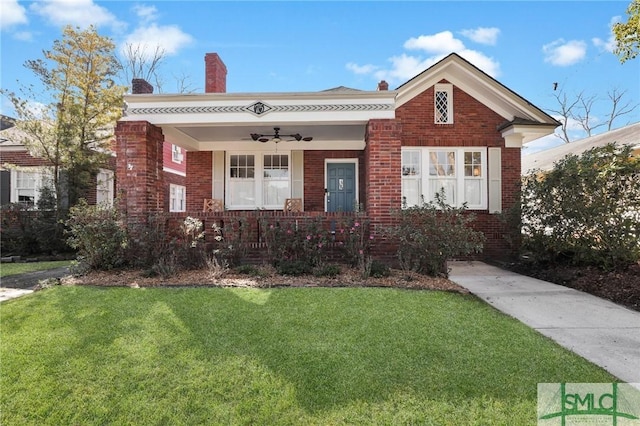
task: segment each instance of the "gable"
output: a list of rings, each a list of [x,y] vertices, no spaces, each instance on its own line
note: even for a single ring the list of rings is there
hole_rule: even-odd
[[[507,122],[512,122],[517,119],[524,120],[530,124],[549,125],[555,128],[560,124],[552,117],[456,54],[452,53],[428,69],[397,88],[396,108],[400,107],[413,99],[426,90],[443,80],[447,81],[465,92],[500,116]]]

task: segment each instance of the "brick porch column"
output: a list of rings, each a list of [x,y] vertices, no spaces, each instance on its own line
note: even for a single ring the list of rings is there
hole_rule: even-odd
[[[150,215],[162,212],[164,207],[163,156],[163,146],[164,136],[161,129],[145,121],[121,121],[117,123],[115,132],[117,143],[117,169],[118,192],[121,198],[121,208],[123,208],[129,223],[145,223]]]
[[[391,224],[391,210],[401,208],[401,139],[402,127],[400,119],[375,119],[369,121],[366,135],[365,162],[365,174],[366,210],[375,230],[378,226],[387,226]]]

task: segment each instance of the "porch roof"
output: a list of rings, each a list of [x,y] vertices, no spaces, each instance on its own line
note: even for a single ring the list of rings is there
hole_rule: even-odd
[[[267,148],[272,142],[263,143],[251,140],[250,133],[271,134],[275,127],[279,127],[281,135],[298,134],[314,137],[311,142],[281,142],[279,146],[287,144],[285,149],[363,149],[367,121],[374,119],[395,118],[395,91],[340,91],[276,93],[216,93],[194,94],[133,94],[125,96],[126,105],[122,121],[133,121],[144,120],[161,127],[167,140],[188,150],[254,150]]]

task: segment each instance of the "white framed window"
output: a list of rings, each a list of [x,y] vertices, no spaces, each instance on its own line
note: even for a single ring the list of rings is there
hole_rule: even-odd
[[[184,156],[181,147],[172,144],[172,158],[173,162],[180,163],[182,163]]]
[[[433,201],[437,193],[444,189],[445,201],[449,204],[455,206],[461,206],[466,202],[469,209],[487,209],[487,149],[478,147],[432,148],[428,147],[420,148],[402,148],[402,197],[407,206],[419,205],[422,201],[427,202]]]
[[[286,198],[290,198],[290,184],[289,159],[289,155],[273,154],[263,154],[263,204],[266,206],[284,206]]]
[[[40,190],[46,185],[50,185],[50,169],[42,168],[17,168],[11,170],[11,179],[12,185],[10,201],[13,203],[20,203],[26,206],[35,208],[40,197]]]
[[[100,169],[96,177],[96,201],[97,205],[101,206],[112,207],[114,198],[114,171],[105,169]]]
[[[170,197],[169,212],[182,212],[186,211],[186,188],[181,185],[170,184]]]
[[[436,84],[434,88],[434,120],[435,124],[453,124],[453,85],[449,84]]]
[[[290,153],[227,153],[227,187],[225,204],[231,209],[253,209],[257,208],[276,209],[283,209],[285,200],[291,196]]]

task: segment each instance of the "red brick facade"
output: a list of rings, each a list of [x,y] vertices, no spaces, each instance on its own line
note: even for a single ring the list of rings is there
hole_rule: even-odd
[[[501,147],[502,187],[502,199],[503,209],[513,205],[520,180],[521,154],[520,148],[505,148],[505,141],[497,128],[504,123],[505,119],[454,85],[453,92],[453,102],[454,120],[453,124],[434,124],[434,86],[428,89],[397,109],[396,115],[402,122],[402,145],[407,146],[462,147],[467,146],[490,147]],[[503,257],[508,248],[504,236],[506,231],[498,216],[483,210],[473,212],[476,216],[475,228],[483,232],[487,238],[483,255],[490,257]],[[443,79],[440,83],[449,83]]]

